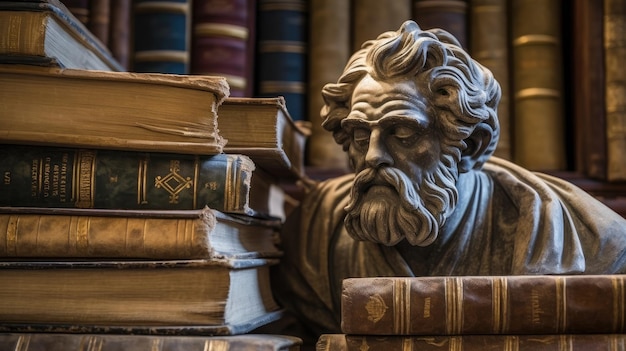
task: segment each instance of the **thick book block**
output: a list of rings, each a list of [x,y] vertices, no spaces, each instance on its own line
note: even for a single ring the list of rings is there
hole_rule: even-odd
[[[189,73],[190,51],[191,38],[190,34],[191,22],[191,0],[138,0],[133,2],[134,53],[133,58],[133,71],[140,72],[149,72],[183,74]]]
[[[229,215],[207,208],[200,210],[169,210],[165,211],[127,210],[108,210],[40,208],[0,207],[0,258],[91,258],[126,259],[220,259],[240,258],[279,257],[283,255],[276,245],[281,224],[279,220],[261,219],[248,216]]]
[[[221,154],[225,142],[219,134],[217,124],[217,109],[229,92],[227,83],[223,77],[164,74],[51,69],[46,70],[23,66],[3,65],[0,69],[0,103],[2,110],[0,117],[0,143],[11,143],[83,147],[209,155]]]
[[[2,333],[0,337],[0,350],[37,351],[41,350],[50,351],[153,351],[229,351],[298,351],[302,342],[299,338],[286,335],[256,334],[246,334],[226,336],[213,336],[209,337],[197,336],[165,336],[131,335],[81,334],[27,333]]]
[[[316,345],[316,351],[407,351],[411,350],[428,351],[525,351],[622,351],[626,346],[626,335],[622,334],[562,334],[540,335],[470,335],[448,336],[389,336],[385,337],[370,335],[322,334]]]
[[[116,150],[68,148],[42,146],[0,145],[0,167],[4,180],[0,185],[0,206],[51,207],[73,207],[80,208],[166,210],[201,209],[206,206],[223,212],[262,216],[270,215],[269,200],[269,189],[262,187],[268,176],[255,172],[255,164],[248,156],[237,154],[219,154],[212,156],[199,156],[183,154],[129,152]]]
[[[277,259],[211,259],[207,260],[102,261],[1,261],[0,267],[0,331],[37,331],[152,334],[166,334],[171,333],[205,335],[224,335],[244,333],[280,317],[280,309],[273,297],[269,281],[269,265],[277,263]]]
[[[308,133],[296,125],[289,112],[284,98],[279,96],[266,98],[227,98],[219,109],[219,121],[220,133],[228,141],[224,148],[225,152],[245,154],[253,160],[256,166],[264,169],[274,177],[291,180],[299,179],[305,176],[304,163],[304,150]]]
[[[124,71],[123,66],[115,60],[106,45],[99,40],[73,13],[58,0],[29,0],[25,1],[0,1],[0,32],[4,34],[0,38],[0,63],[20,63],[53,66],[66,68],[111,71]]]
[[[624,333],[626,329],[625,283],[626,275],[602,275],[556,276],[537,275],[533,276],[508,276],[418,277],[404,278],[394,277],[372,278],[353,278],[344,280],[342,294],[342,331],[347,334],[392,335],[455,335],[478,334],[550,334],[573,333]]]

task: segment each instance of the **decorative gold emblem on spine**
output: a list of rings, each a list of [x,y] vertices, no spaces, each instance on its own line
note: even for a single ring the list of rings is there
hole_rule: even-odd
[[[80,208],[92,208],[94,205],[94,193],[96,152],[92,150],[79,150],[78,153],[77,169],[75,173],[78,185],[75,189],[77,190],[76,199],[77,199],[76,206]]]
[[[170,163],[170,173],[163,177],[159,176],[155,177],[155,187],[165,189],[170,195],[170,199],[169,203],[174,204],[178,203],[179,196],[178,195],[182,190],[187,189],[192,187],[193,181],[190,177],[184,177],[179,174],[180,168],[180,161],[176,160],[172,160]]]
[[[372,322],[376,323],[381,320],[385,313],[388,308],[383,299],[380,295],[376,294],[377,295],[370,296],[367,303],[365,304],[365,308],[367,311],[367,319]]]

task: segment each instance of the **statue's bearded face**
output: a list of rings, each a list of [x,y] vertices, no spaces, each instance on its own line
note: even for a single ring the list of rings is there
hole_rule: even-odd
[[[351,196],[351,200],[347,207],[346,228],[355,239],[371,241],[387,245],[395,245],[403,239],[414,245],[426,246],[434,241],[446,219],[453,210],[458,197],[456,186],[458,172],[455,162],[442,162],[447,157],[442,150],[442,128],[435,123],[433,109],[428,107],[425,95],[419,93],[419,87],[412,81],[385,83],[367,76],[357,86],[353,94],[351,114],[343,121],[342,126],[352,137],[349,149],[350,160],[357,174]]]

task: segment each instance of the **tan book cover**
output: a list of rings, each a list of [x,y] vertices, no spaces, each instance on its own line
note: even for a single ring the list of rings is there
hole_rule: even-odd
[[[0,70],[0,104],[4,110],[0,117],[0,142],[5,143],[51,145],[73,147],[100,148],[141,151],[148,151],[211,155],[221,153],[225,142],[219,134],[217,123],[218,108],[229,92],[227,83],[223,77],[144,73],[115,72],[60,69],[38,70],[23,66],[1,65]]]
[[[140,335],[83,334],[35,333],[1,333],[0,338],[0,349],[7,350],[33,351],[37,350],[56,351],[162,351],[184,350],[189,351],[236,351],[298,351],[302,342],[299,338],[286,335],[258,334],[245,334],[225,336],[188,336],[166,335],[162,336]]]
[[[306,140],[309,133],[294,122],[282,96],[270,98],[260,98],[228,97],[219,108],[219,132],[227,140],[223,150],[228,153],[235,153],[244,154],[251,158],[257,167],[263,169],[272,176],[281,179],[299,179],[305,177],[304,162]]]
[[[321,169],[335,169],[347,171],[349,168],[347,154],[342,150],[342,146],[335,142],[332,133],[323,128],[320,114],[323,104],[321,92],[324,85],[328,83],[334,83],[340,76],[346,63],[352,53],[350,36],[351,30],[351,5],[349,0],[311,0],[309,11],[310,30],[309,37],[309,56],[316,58],[308,61],[309,72],[308,79],[308,119],[311,124],[311,133],[307,146],[307,165]]]
[[[67,259],[71,258],[132,259],[214,259],[280,257],[282,253],[277,246],[278,232],[281,224],[279,220],[262,219],[241,215],[231,215],[207,208],[199,210],[118,210],[39,208],[0,207],[0,258],[46,258]]]
[[[17,63],[30,63],[68,68],[113,71],[124,71],[124,67],[113,57],[105,42],[101,40],[95,35],[69,10],[59,0],[28,0],[24,1],[0,1],[0,30],[3,34],[0,38],[0,62]],[[85,8],[87,12],[85,19],[89,16],[89,9]]]
[[[269,265],[277,263],[277,259],[210,259],[206,260],[182,260],[56,261],[0,261],[0,281],[12,283],[0,285],[0,330],[5,331],[29,330],[34,331],[54,330],[58,332],[77,332],[139,334],[169,334],[224,335],[245,333],[275,319],[280,312],[280,308],[273,298],[269,280]]]
[[[470,0],[468,6],[469,36],[469,50],[473,58],[490,70],[500,85],[502,93],[497,112],[500,129],[499,140],[494,155],[512,161],[512,138],[510,104],[509,40],[509,33],[508,0]]]
[[[604,0],[604,39],[606,84],[605,88],[606,100],[605,106],[606,110],[607,150],[607,181],[626,181],[626,73],[624,69],[624,63],[626,59],[626,1],[620,0]]]
[[[562,53],[563,40],[561,35],[562,17],[562,2],[558,0],[514,0],[510,3],[512,46],[512,100],[514,128],[514,162],[528,169],[542,171],[561,170],[566,169],[564,101],[564,79]]]

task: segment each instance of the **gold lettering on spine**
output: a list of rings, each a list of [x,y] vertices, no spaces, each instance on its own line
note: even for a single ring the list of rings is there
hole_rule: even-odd
[[[413,349],[413,341],[411,337],[404,337],[402,340],[402,350],[405,351],[412,351]],[[369,350],[367,349],[360,349],[363,350]]]
[[[147,178],[148,160],[146,155],[144,158],[139,160],[138,167],[138,177],[137,182],[138,186],[137,193],[137,204],[141,205],[142,204],[148,204],[147,197]]]
[[[462,329],[463,309],[463,281],[461,277],[449,277],[444,280],[444,285],[446,305],[446,326],[448,334],[460,334]]]
[[[557,323],[556,328],[556,332],[559,333],[564,331],[566,327],[566,322],[567,318],[566,314],[567,294],[567,289],[566,278],[562,277],[556,277],[555,281],[556,285],[556,298],[555,319]]]
[[[10,216],[8,225],[7,230],[6,244],[7,250],[7,256],[17,256],[17,230],[19,219],[18,221],[18,216]]]
[[[95,336],[89,336],[86,345],[87,343],[85,351],[101,351],[103,346],[104,340],[103,338]]]
[[[238,192],[234,191],[235,186],[239,185],[235,182],[237,181],[235,177],[233,177],[236,167],[233,166],[233,162],[232,158],[227,158],[225,176],[224,189],[223,200],[224,204],[224,208],[233,208],[233,202],[237,203],[236,202],[236,197],[238,196]]]
[[[411,287],[409,279],[399,279],[394,280],[393,291],[393,303],[394,325],[394,330],[396,334],[409,334],[410,324],[410,313],[409,309],[411,308],[410,299]]]
[[[93,186],[95,182],[95,168],[96,152],[92,150],[79,150],[78,155],[77,190],[78,192],[76,206],[80,208],[93,208],[94,204],[94,190]]]
[[[626,296],[624,286],[624,279],[621,277],[611,277],[611,279],[613,290],[613,330],[617,332],[619,331],[623,331],[625,327],[625,319],[624,310],[626,307],[624,303]]]

